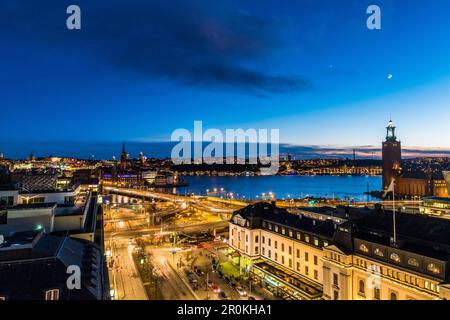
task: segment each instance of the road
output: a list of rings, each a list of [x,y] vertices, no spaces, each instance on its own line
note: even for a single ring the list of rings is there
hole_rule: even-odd
[[[163,227],[164,228],[158,227],[144,228],[137,230],[129,230],[109,232],[105,232],[105,238],[108,239],[111,237],[115,239],[127,239],[133,237],[149,235],[160,234],[169,234],[173,232],[194,233],[206,231],[208,230],[224,228],[228,226],[228,221],[217,221],[219,222],[205,223],[194,224],[178,225],[171,225]]]
[[[133,250],[133,247],[129,245],[128,240],[114,239],[113,242],[112,258],[114,261],[114,268],[110,270],[110,278],[112,281],[115,288],[115,299],[126,300],[148,300],[146,292],[132,258],[131,254]]]

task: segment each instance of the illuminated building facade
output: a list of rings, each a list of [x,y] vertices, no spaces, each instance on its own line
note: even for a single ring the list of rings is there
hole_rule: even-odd
[[[242,271],[250,274],[253,280],[280,297],[288,299],[382,300],[412,300],[445,299],[450,298],[449,275],[448,265],[450,254],[450,221],[417,215],[398,214],[397,243],[392,243],[392,214],[380,210],[347,208],[348,221],[337,223],[331,219],[325,221],[292,214],[269,203],[258,203],[235,212],[229,223],[229,244],[233,261],[239,264]]]

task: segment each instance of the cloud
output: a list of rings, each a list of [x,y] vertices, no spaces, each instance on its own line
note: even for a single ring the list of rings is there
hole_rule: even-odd
[[[0,33],[19,41],[43,44],[57,50],[63,49],[72,51],[89,52],[91,61],[106,63],[112,68],[140,75],[146,79],[163,79],[178,85],[244,92],[250,94],[263,95],[306,90],[312,86],[309,80],[297,75],[277,74],[266,71],[266,63],[282,44],[283,24],[277,20],[237,10],[227,6],[226,2],[218,4],[214,1],[182,0],[160,1],[155,0],[144,2],[139,0],[117,1],[102,1],[80,0],[76,2],[82,9],[82,31],[68,31],[65,27],[65,9],[72,2],[43,0],[36,4],[21,0],[14,2],[1,2],[0,7],[0,19],[3,25]]]

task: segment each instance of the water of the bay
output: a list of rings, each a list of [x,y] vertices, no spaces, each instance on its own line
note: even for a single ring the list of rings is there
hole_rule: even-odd
[[[212,192],[216,191],[225,197],[232,193],[235,199],[261,199],[264,197],[268,198],[270,192],[278,199],[286,199],[303,198],[308,196],[313,197],[338,198],[343,200],[364,201],[370,201],[375,199],[363,193],[367,191],[377,191],[381,190],[381,177],[377,176],[252,176],[248,177],[242,176],[233,177],[203,176],[188,176],[182,178],[189,184],[187,187],[177,188],[176,192],[180,194],[187,194],[206,195],[207,191]]]

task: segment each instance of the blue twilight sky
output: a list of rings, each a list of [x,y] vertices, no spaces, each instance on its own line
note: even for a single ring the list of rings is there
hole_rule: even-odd
[[[3,144],[76,141],[80,142],[165,141],[176,128],[193,129],[193,120],[202,120],[205,128],[280,128],[281,142],[299,145],[338,146],[378,146],[385,133],[384,128],[391,115],[398,128],[398,135],[406,146],[450,148],[450,1],[446,0],[306,0],[286,1],[264,0],[98,0],[38,0],[1,0],[0,5],[0,151]],[[66,28],[66,7],[71,4],[80,5],[82,13],[82,30],[70,31]],[[368,30],[366,9],[371,3],[381,6],[382,30]]]

